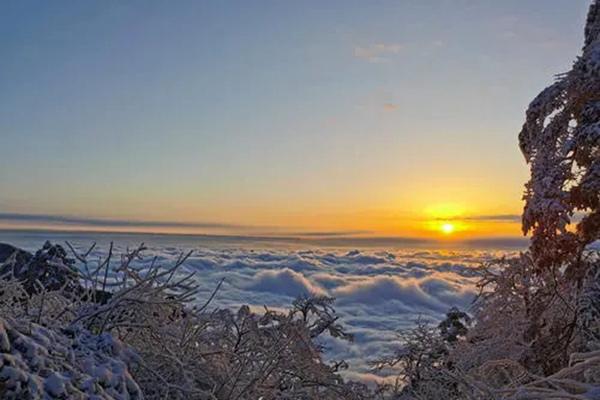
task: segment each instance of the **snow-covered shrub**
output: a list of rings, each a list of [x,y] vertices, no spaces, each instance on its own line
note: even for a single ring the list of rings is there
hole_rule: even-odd
[[[454,344],[444,339],[448,336],[441,332],[447,327],[436,327],[419,318],[413,328],[401,331],[398,338],[399,346],[396,352],[389,357],[377,360],[374,364],[377,369],[390,368],[398,374],[396,384],[388,388],[399,399],[432,399],[436,398],[453,399],[458,398],[456,381],[446,374],[451,366],[447,364],[449,352]],[[449,317],[446,321],[454,320],[454,315]],[[448,314],[455,314],[453,310]]]
[[[352,340],[339,323],[330,298],[318,296],[297,299],[286,313],[265,309],[264,313],[255,314],[246,305],[237,310],[209,310],[209,304],[220,288],[219,284],[212,295],[203,302],[197,298],[198,286],[194,274],[180,272],[190,253],[184,254],[172,265],[161,265],[154,259],[144,259],[144,245],[122,254],[119,262],[115,263],[112,244],[106,258],[91,262],[87,260],[94,246],[80,254],[70,246],[79,268],[60,261],[64,254],[33,265],[32,258],[8,257],[0,266],[6,274],[0,277],[0,312],[10,345],[4,350],[5,368],[0,370],[0,392],[7,398],[87,398],[93,394],[98,398],[195,399],[372,399],[372,392],[362,384],[344,382],[338,372],[347,365],[343,362],[328,364],[321,359],[321,349],[314,340],[325,333],[344,340]],[[60,246],[46,244],[43,253]],[[38,277],[51,284],[50,290]],[[75,270],[76,281],[64,276],[71,277]],[[60,287],[53,284],[62,281]]]

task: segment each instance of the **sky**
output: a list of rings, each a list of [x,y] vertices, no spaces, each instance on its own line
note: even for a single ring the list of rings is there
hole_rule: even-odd
[[[554,74],[567,71],[581,47],[588,0],[506,1],[477,0],[403,1],[128,1],[8,1],[0,2],[0,228],[76,228],[197,233],[304,235],[366,235],[414,237],[483,237],[520,235],[521,195],[529,173],[516,141],[527,105],[539,91],[552,82]]]

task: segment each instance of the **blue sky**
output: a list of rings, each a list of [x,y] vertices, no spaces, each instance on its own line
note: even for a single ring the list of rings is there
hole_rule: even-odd
[[[308,229],[358,229],[395,234],[423,235],[415,221],[427,218],[427,207],[449,204],[469,218],[491,214],[519,214],[520,196],[528,173],[515,141],[528,102],[559,73],[567,70],[580,48],[588,0],[518,1],[447,1],[216,2],[88,1],[7,1],[0,3],[0,50],[4,57],[0,69],[0,212],[133,220],[195,222]],[[501,225],[501,233],[518,232],[518,227]]]

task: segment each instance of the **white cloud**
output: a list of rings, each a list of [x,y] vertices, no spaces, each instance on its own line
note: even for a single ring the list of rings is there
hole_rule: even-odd
[[[413,306],[431,308],[439,308],[441,305],[431,296],[420,288],[415,279],[403,279],[391,276],[378,276],[337,289],[334,293],[341,304],[354,303],[360,303],[374,306],[392,300],[396,300],[409,307]]]
[[[462,287],[456,283],[451,283],[441,278],[428,277],[421,280],[412,278],[402,278],[395,276],[377,276],[342,287],[333,292],[339,300],[340,304],[357,303],[375,306],[386,302],[397,301],[406,309],[411,307],[420,309],[424,308],[443,313],[452,306],[465,307],[472,300],[474,292]]]
[[[311,294],[322,295],[326,294],[324,290],[311,282],[301,274],[285,267],[284,269],[276,271],[261,271],[255,276],[253,281],[245,288],[250,290],[273,293],[291,297],[306,296]]]

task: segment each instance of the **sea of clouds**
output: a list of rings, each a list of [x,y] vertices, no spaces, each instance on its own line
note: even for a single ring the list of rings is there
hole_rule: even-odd
[[[221,245],[217,243],[195,243],[189,240],[178,242],[174,239],[162,240],[154,238],[148,245],[147,256],[165,264],[173,263],[184,251],[194,251],[183,267],[184,272],[195,272],[202,291],[198,301],[203,302],[210,296],[220,281],[225,280],[210,306],[236,308],[246,303],[259,313],[266,306],[272,308],[287,308],[297,296],[320,294],[335,297],[335,308],[342,322],[356,339],[351,343],[325,337],[321,342],[328,360],[345,360],[351,368],[345,374],[355,379],[368,380],[379,379],[372,371],[368,362],[392,352],[397,348],[397,331],[411,326],[418,317],[437,322],[451,306],[468,309],[476,294],[475,283],[477,279],[476,267],[485,262],[517,250],[403,249],[394,250],[314,247],[254,245],[246,243]],[[40,237],[14,239],[15,244],[33,250],[41,246]],[[67,238],[81,251],[93,241],[88,236],[72,236]],[[109,243],[101,241],[90,257],[101,257],[106,253]],[[117,244],[117,253],[134,244],[136,238],[129,237]],[[63,238],[53,238],[59,243]],[[0,236],[0,241],[7,239]]]

